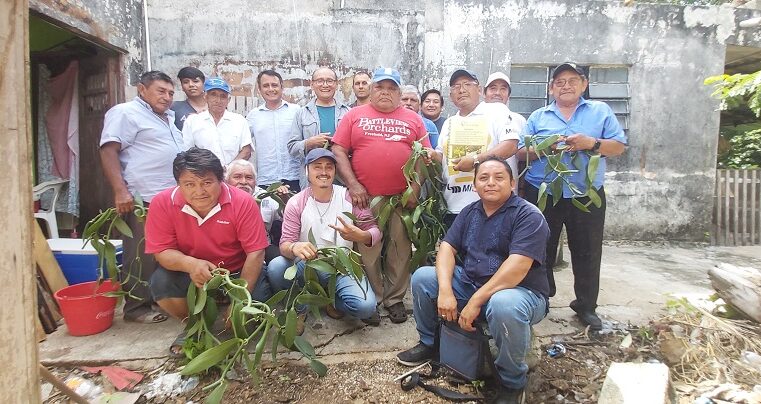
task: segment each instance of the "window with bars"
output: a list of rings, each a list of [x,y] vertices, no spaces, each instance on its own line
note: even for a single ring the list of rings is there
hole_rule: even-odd
[[[607,103],[616,115],[623,129],[628,131],[630,115],[629,101],[630,97],[630,89],[628,81],[628,67],[579,66],[585,73],[589,80],[589,85],[583,96],[587,99],[602,101]],[[527,118],[534,111],[549,104],[553,100],[548,91],[548,86],[551,79],[550,75],[555,66],[536,66],[512,65],[510,72],[511,83],[510,110],[521,114]]]

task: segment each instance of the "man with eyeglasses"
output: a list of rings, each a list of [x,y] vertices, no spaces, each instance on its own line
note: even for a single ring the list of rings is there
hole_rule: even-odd
[[[333,147],[338,171],[348,188],[353,206],[367,209],[374,196],[400,195],[408,188],[402,169],[412,153],[414,141],[420,141],[423,147],[430,149],[430,142],[426,136],[427,132],[420,115],[401,106],[401,77],[397,70],[390,68],[379,68],[374,71],[369,104],[354,108],[348,113],[337,129]],[[373,246],[358,245],[367,274],[378,303],[383,303],[389,313],[389,319],[394,323],[404,323],[408,317],[403,301],[410,282],[411,243],[401,218],[402,208],[398,207],[389,217],[384,234],[384,241]],[[414,209],[417,204],[420,189],[413,184],[414,196],[408,199],[406,208]],[[373,316],[363,319],[365,323],[376,326],[380,324],[380,316],[377,311]],[[375,207],[373,214],[377,215],[378,203]],[[381,260],[381,251],[385,254]]]
[[[299,165],[303,166],[304,157],[310,150],[320,147],[324,147],[330,140],[344,115],[349,111],[349,107],[335,99],[338,82],[336,73],[328,67],[320,67],[313,72],[311,80],[311,88],[316,97],[299,111],[293,123],[287,147],[291,155],[299,160]],[[307,180],[303,172],[301,172],[300,179],[301,189],[307,186]]]
[[[601,330],[602,323],[596,312],[599,285],[600,269],[606,202],[603,184],[607,157],[621,155],[625,149],[627,138],[611,108],[603,102],[586,100],[582,97],[589,83],[584,73],[575,63],[562,63],[553,72],[550,93],[555,100],[550,104],[531,113],[521,137],[519,158],[529,160],[530,168],[526,175],[527,186],[525,199],[537,204],[539,186],[544,182],[554,180],[554,175],[548,178],[544,169],[548,163],[545,157],[540,159],[524,144],[526,136],[550,136],[556,134],[562,135],[557,144],[564,143],[566,151],[563,162],[578,169],[578,173],[571,175],[570,181],[581,193],[587,190],[586,176],[591,155],[601,155],[593,186],[601,200],[600,208],[590,204],[586,213],[573,205],[571,198],[573,193],[566,182],[562,186],[562,195],[552,195],[551,187],[546,188],[549,195],[544,212],[550,228],[550,236],[547,246],[547,273],[550,286],[550,296],[554,296],[556,289],[552,267],[554,263],[561,229],[565,225],[572,259],[575,299],[570,305],[582,323],[592,330]],[[579,202],[586,204],[590,199],[581,197]],[[573,165],[569,154],[576,154]]]
[[[227,82],[219,77],[207,78],[204,85],[205,97],[209,110],[188,117],[183,128],[184,143],[186,148],[196,147],[211,150],[225,166],[237,159],[247,160],[252,154],[252,144],[249,124],[242,115],[226,110],[230,100],[231,88]]]
[[[440,91],[435,89],[429,89],[422,94],[421,99],[421,115],[434,123],[439,133],[441,133],[444,122],[446,119],[442,112],[443,106],[444,104],[443,97]]]
[[[476,74],[470,70],[458,69],[450,76],[450,98],[458,109],[457,114],[448,118],[444,123],[433,159],[442,163],[444,181],[446,185],[444,189],[444,197],[447,204],[448,212],[445,216],[445,222],[449,227],[463,208],[479,198],[472,185],[474,178],[473,170],[476,164],[490,156],[506,159],[512,170],[513,176],[517,178],[517,166],[514,155],[516,153],[519,135],[522,128],[510,120],[510,112],[506,105],[499,103],[486,103],[480,100],[481,88]],[[454,157],[459,154],[454,151],[456,138],[450,140],[452,132],[464,130],[462,128],[475,128],[483,142],[469,147],[481,147],[482,152],[470,152],[462,156]],[[458,143],[456,147],[464,147]]]

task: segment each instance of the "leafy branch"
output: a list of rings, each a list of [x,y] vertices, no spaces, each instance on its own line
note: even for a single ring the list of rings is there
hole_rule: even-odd
[[[590,204],[600,209],[602,202],[601,198],[593,186],[596,176],[601,156],[587,151],[577,151],[569,152],[564,144],[555,145],[562,139],[560,134],[545,136],[526,136],[525,141],[526,148],[533,151],[540,158],[545,158],[546,163],[543,178],[538,190],[537,205],[541,211],[545,209],[549,193],[553,196],[553,206],[559,202],[563,195],[563,184],[572,192],[571,201],[576,208],[585,212],[590,212],[589,208]],[[582,154],[587,157],[588,161],[584,178],[586,190],[582,192],[570,178],[581,171]],[[531,167],[531,161],[527,161],[527,166],[519,176],[523,176]],[[585,197],[589,199],[585,204],[578,199]]]
[[[263,192],[255,196],[254,198],[258,205],[261,205],[262,201],[266,198],[270,197],[278,203],[278,211],[282,216],[286,203],[281,197],[282,194],[275,192],[279,187],[283,186],[283,183],[278,181],[272,184]],[[289,198],[296,194],[292,191],[287,194]]]
[[[721,100],[720,109],[725,110],[735,109],[746,105],[757,117],[761,117],[761,80],[760,71],[748,74],[720,75],[708,77],[704,81],[704,85],[713,85],[714,89],[712,96]]]

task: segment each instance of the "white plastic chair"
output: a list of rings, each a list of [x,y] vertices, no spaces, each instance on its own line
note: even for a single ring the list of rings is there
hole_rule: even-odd
[[[59,238],[55,208],[57,200],[63,186],[70,181],[63,179],[61,179],[43,182],[33,187],[33,201],[37,201],[40,200],[42,194],[50,190],[53,190],[53,195],[49,209],[41,210],[33,214],[35,218],[43,219],[46,223],[49,238],[55,239]]]

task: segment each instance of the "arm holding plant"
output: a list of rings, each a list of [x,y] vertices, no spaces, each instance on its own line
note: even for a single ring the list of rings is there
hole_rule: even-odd
[[[191,279],[196,286],[200,288],[205,283],[212,278],[211,272],[218,266],[208,261],[199,259],[186,255],[175,249],[167,249],[155,254],[155,257],[161,266],[168,270],[188,273]]]

